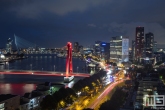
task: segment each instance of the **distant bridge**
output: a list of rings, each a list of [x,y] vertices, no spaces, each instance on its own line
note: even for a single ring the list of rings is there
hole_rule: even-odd
[[[30,58],[34,57],[37,58],[48,57],[52,58],[57,56],[57,54],[53,53],[51,54],[24,54],[25,57],[32,57]]]

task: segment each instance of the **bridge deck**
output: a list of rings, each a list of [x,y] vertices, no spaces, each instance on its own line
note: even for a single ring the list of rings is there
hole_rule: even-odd
[[[21,70],[0,70],[0,74],[8,74],[23,75],[34,75],[49,76],[60,76],[63,77],[61,76],[65,77],[65,73],[63,72],[58,72],[44,71],[35,71]],[[71,74],[69,75],[71,76],[84,77],[88,77],[91,75],[88,73],[73,73]]]

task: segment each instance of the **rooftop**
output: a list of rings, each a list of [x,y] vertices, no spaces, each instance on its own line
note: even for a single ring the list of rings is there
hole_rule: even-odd
[[[0,97],[0,102],[4,101],[17,96],[18,95],[6,94],[1,94]]]
[[[42,95],[42,94],[36,91],[34,91],[30,93],[25,93],[23,97],[31,99],[32,98],[34,98]]]
[[[64,84],[57,83],[45,82],[46,83],[38,84],[38,85],[51,86],[64,86]]]

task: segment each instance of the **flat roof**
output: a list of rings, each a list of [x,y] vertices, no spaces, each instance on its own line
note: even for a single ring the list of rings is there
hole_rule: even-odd
[[[0,97],[0,102],[7,100],[14,97],[18,96],[19,95],[6,94],[1,94]]]

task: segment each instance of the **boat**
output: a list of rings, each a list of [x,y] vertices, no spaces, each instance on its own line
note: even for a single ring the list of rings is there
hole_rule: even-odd
[[[57,57],[62,58],[66,58],[66,55],[64,54],[57,54]]]
[[[72,81],[74,78],[74,76],[67,76],[69,77],[64,77],[64,83],[68,83]]]
[[[90,67],[95,67],[97,65],[90,63],[86,65]]]

